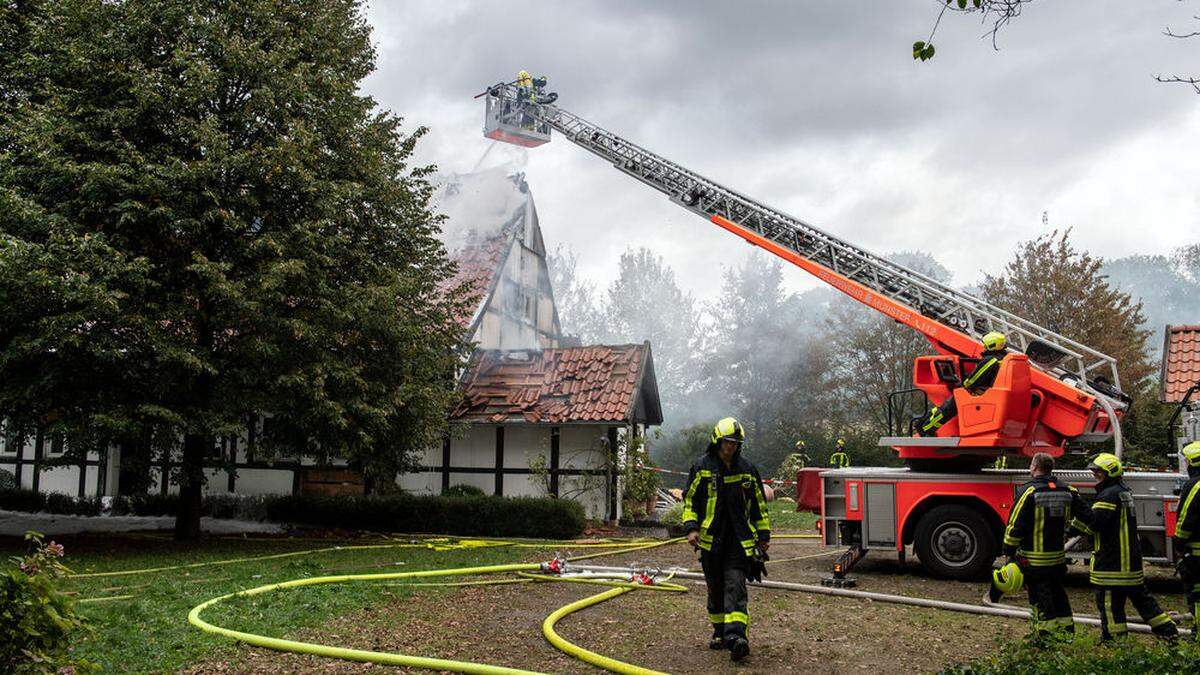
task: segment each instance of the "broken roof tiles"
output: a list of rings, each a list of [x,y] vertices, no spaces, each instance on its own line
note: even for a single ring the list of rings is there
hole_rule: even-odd
[[[470,312],[457,317],[461,326],[468,329],[481,304],[485,302],[493,284],[495,278],[503,263],[511,244],[512,232],[501,230],[487,235],[474,235],[466,245],[451,256],[457,266],[457,273],[443,283],[443,289],[448,291],[465,284],[469,286],[471,297],[475,298],[471,305]]]
[[[643,383],[639,375],[649,357],[648,345],[634,345],[569,347],[534,351],[478,351],[472,358],[463,381],[464,398],[452,415],[457,421],[500,423],[517,419],[530,423],[629,422]],[[648,394],[656,397],[656,390]]]
[[[1200,383],[1200,325],[1182,325],[1180,326],[1167,326],[1164,340],[1163,361],[1161,377],[1161,398],[1163,402],[1180,402],[1192,386]]]

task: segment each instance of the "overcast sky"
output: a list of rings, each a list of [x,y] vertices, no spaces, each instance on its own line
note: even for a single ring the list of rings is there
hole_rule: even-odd
[[[629,0],[532,2],[375,0],[370,15],[379,49],[379,70],[364,85],[380,104],[431,130],[418,149],[418,161],[437,164],[442,172],[470,172],[493,143],[481,136],[483,105],[471,97],[491,83],[512,80],[519,68],[547,76],[563,107],[672,160],[877,253],[927,250],[953,272],[955,285],[968,285],[1007,262],[1016,243],[1043,233],[1042,212],[1049,211],[1050,227],[1074,226],[1076,243],[1103,257],[1166,252],[1200,237],[1200,97],[1184,86],[1154,83],[1154,73],[1200,73],[1200,38],[1184,42],[1162,36],[1163,27],[1194,30],[1200,3],[1160,0],[1038,0],[1000,34],[996,52],[976,17],[947,15],[934,38],[938,56],[924,64],[910,59],[911,43],[926,36],[938,15],[936,0],[757,2],[719,0],[655,2]],[[619,253],[629,245],[649,245],[674,267],[684,288],[705,299],[719,290],[721,267],[743,260],[748,247],[560,137],[537,149],[495,146],[483,165],[511,163],[525,171],[537,204],[547,246],[568,245],[580,255],[579,272],[603,286],[613,277]],[[788,280],[795,289],[812,285],[803,272],[790,269]]]

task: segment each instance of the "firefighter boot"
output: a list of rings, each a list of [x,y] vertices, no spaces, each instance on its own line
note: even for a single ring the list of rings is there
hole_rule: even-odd
[[[741,662],[750,652],[750,647],[748,642],[744,637],[736,636],[730,640],[729,647],[732,662]]]
[[[724,629],[723,624],[714,624],[714,629],[708,645],[711,650],[719,650],[725,648],[724,633]]]

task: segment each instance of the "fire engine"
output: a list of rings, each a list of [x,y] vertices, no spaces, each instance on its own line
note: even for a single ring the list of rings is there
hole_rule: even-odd
[[[844,583],[845,573],[870,550],[893,551],[903,560],[910,546],[925,569],[936,577],[974,579],[992,567],[1018,484],[1026,481],[1026,471],[987,468],[999,457],[1027,459],[1039,451],[1061,457],[1066,447],[1111,442],[1118,457],[1122,450],[1120,418],[1132,401],[1122,390],[1114,358],[957,289],[866,250],[679,165],[556,105],[557,94],[545,92],[545,77],[492,85],[475,97],[485,99],[485,137],[530,148],[549,142],[553,131],[720,228],[799,267],[857,301],[923,334],[934,353],[914,361],[913,388],[893,393],[888,404],[889,430],[878,442],[896,450],[905,468],[803,469],[797,477],[797,507],[817,510],[823,545],[848,547],[834,566],[833,584]],[[1190,392],[1171,423],[1184,416],[1186,433],[1175,449],[1177,472],[1127,472],[1125,479],[1135,494],[1144,558],[1153,561],[1170,561],[1177,489],[1185,477],[1179,449],[1195,436],[1200,409]],[[980,361],[983,335],[993,330],[1007,335],[1008,349],[992,386],[977,395],[960,386]],[[919,417],[905,417],[905,399],[915,397],[920,412],[953,398],[959,414],[928,437],[914,432]],[[1093,479],[1087,471],[1060,471],[1056,474],[1087,492]],[[1072,555],[1086,556],[1080,541],[1073,544]]]

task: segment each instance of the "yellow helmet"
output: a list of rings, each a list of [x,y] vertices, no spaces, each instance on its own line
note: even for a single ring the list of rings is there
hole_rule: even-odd
[[[1187,445],[1182,449],[1182,453],[1189,466],[1200,466],[1200,441],[1193,441]]]
[[[527,86],[532,84],[532,77],[529,72],[525,70],[520,70],[517,76],[517,84],[521,86]]]
[[[1086,466],[1089,470],[1102,472],[1110,478],[1119,478],[1123,473],[1123,467],[1120,459],[1110,453],[1100,453]]]
[[[711,439],[714,444],[718,443],[722,440],[730,440],[740,444],[745,440],[744,430],[741,424],[733,417],[728,417],[722,419],[715,425]]]
[[[1020,590],[1023,586],[1023,574],[1016,563],[1010,562],[993,571],[992,580],[993,584],[997,590],[1004,594],[1011,594]]]
[[[1005,335],[997,331],[991,331],[983,336],[982,340],[985,350],[990,351],[996,351],[1004,349],[1007,343]]]
[[[795,448],[798,450],[802,450],[806,448],[806,442],[803,440],[798,440],[795,444]]]
[[[845,440],[841,438],[837,438],[836,444],[839,448],[844,448],[845,444]]]

